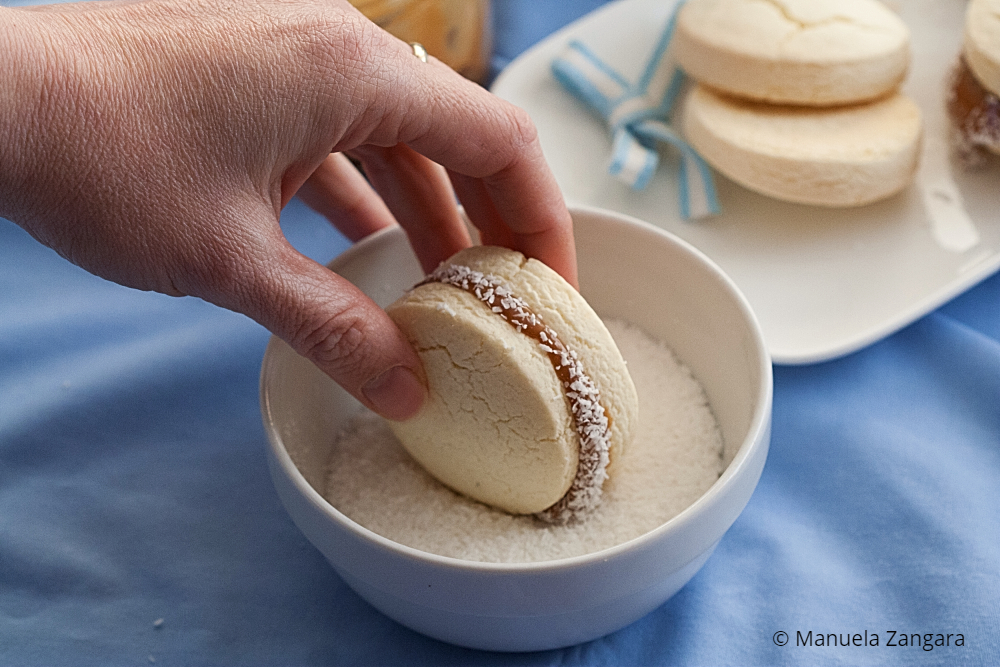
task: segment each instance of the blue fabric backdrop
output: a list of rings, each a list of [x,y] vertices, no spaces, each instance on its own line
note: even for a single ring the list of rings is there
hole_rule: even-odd
[[[756,494],[707,564],[679,594],[638,623],[602,639],[564,650],[518,655],[475,652],[429,640],[386,619],[349,590],[291,523],[274,493],[267,473],[257,399],[257,376],[268,334],[248,319],[202,303],[125,289],[87,274],[36,243],[14,224],[0,220],[0,665],[451,665],[1000,664],[1000,277],[995,276],[899,333],[848,357],[819,365],[775,368],[774,430],[770,456]],[[495,0],[496,67],[600,1],[547,2]],[[283,225],[295,245],[317,260],[328,261],[348,242],[295,200],[283,214]],[[796,632],[880,634],[880,647],[796,647]],[[964,647],[886,646],[889,632],[963,634]],[[789,633],[789,646],[774,643],[778,631]]]

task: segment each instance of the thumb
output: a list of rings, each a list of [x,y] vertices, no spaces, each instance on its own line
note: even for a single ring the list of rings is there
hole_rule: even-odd
[[[422,406],[426,393],[426,381],[421,362],[409,343],[385,312],[349,281],[300,254],[285,242],[277,244],[276,253],[253,268],[234,308],[256,320],[317,366],[367,407],[389,419],[401,421],[413,416]]]

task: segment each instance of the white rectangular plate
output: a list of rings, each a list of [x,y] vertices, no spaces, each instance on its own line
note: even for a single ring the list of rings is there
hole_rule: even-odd
[[[637,77],[675,3],[669,0],[622,0],[608,5],[557,32],[516,59],[493,84],[494,93],[528,110],[537,126],[545,154],[568,201],[615,210],[651,222],[691,242],[718,263],[743,290],[759,318],[775,363],[802,364],[827,360],[855,351],[901,328],[1000,269],[1000,159],[972,171],[951,162],[948,147],[948,126],[944,105],[948,75],[960,50],[965,3],[957,0],[913,0],[892,4],[912,30],[913,61],[903,91],[919,104],[924,114],[925,132],[920,170],[912,186],[894,198],[860,208],[834,210],[784,203],[749,191],[719,175],[716,180],[724,213],[701,222],[680,219],[676,183],[678,160],[665,151],[659,171],[647,189],[637,193],[606,173],[611,141],[602,123],[556,82],[549,67],[570,39],[580,39],[631,81]]]

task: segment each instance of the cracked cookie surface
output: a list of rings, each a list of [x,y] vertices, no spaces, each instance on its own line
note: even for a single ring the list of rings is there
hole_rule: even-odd
[[[416,418],[391,426],[411,456],[442,482],[464,495],[515,514],[537,513],[559,502],[572,486],[579,467],[580,444],[566,392],[541,344],[535,339],[518,331],[474,295],[452,285],[433,282],[417,287],[386,310],[411,341],[424,363],[431,395]],[[629,438],[638,411],[635,390],[616,345],[599,318],[575,290],[544,264],[505,249],[478,246],[460,253],[448,261],[496,277],[525,303],[576,353],[601,392],[601,404],[607,413],[611,466]]]

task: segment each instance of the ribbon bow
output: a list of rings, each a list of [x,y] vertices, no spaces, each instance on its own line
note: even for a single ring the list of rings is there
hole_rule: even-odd
[[[659,165],[658,142],[666,143],[677,149],[681,154],[679,191],[681,211],[684,218],[698,218],[718,213],[720,209],[710,168],[705,162],[667,122],[684,82],[685,75],[670,56],[668,47],[674,31],[677,13],[675,9],[662,33],[638,82],[633,84],[603,61],[579,40],[571,40],[565,52],[552,62],[552,73],[559,82],[605,121],[612,133],[613,141],[609,173],[638,190],[645,188]]]

